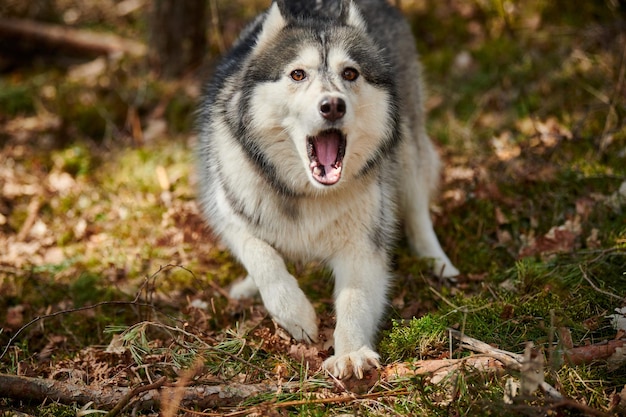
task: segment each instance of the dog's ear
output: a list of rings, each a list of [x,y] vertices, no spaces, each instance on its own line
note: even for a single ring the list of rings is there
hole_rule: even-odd
[[[280,7],[280,3],[285,3],[282,1],[277,1],[271,5],[263,22],[261,30],[257,37],[257,47],[260,48],[272,41],[287,24],[287,22]]]
[[[357,7],[352,0],[275,0],[275,4],[277,5],[284,19],[289,22],[293,22],[304,21],[308,19],[319,19],[328,20],[355,27],[364,28],[364,22]]]
[[[346,25],[351,26],[356,28],[365,29],[365,22],[358,8],[354,3],[353,0],[340,0],[340,9],[339,20]]]
[[[280,11],[281,14],[285,19],[290,20],[294,20],[296,17],[296,13],[295,15],[294,11],[290,5],[291,2],[288,0],[275,0],[272,6],[276,5]]]

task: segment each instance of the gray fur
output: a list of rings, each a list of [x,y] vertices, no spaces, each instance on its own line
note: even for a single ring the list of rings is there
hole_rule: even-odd
[[[269,313],[297,339],[316,340],[317,326],[313,308],[284,266],[283,257],[301,261],[313,259],[324,261],[333,269],[336,281],[335,296],[338,323],[335,332],[335,355],[325,362],[325,369],[339,377],[363,376],[363,372],[379,363],[373,348],[374,335],[385,306],[389,278],[390,251],[397,235],[398,214],[403,217],[410,243],[421,255],[434,258],[435,272],[448,276],[458,273],[440,247],[429,219],[428,203],[437,185],[439,159],[424,129],[423,98],[420,69],[410,29],[398,11],[382,0],[276,0],[272,7],[249,25],[218,67],[211,83],[207,87],[199,111],[199,199],[209,224],[247,269],[249,276],[232,287],[231,296],[238,298],[260,293]],[[345,103],[340,117],[323,116],[321,102]]]

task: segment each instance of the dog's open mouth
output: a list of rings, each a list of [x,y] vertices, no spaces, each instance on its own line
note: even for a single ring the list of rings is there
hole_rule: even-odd
[[[342,171],[342,162],[345,154],[346,142],[346,137],[339,129],[330,129],[319,132],[316,136],[311,136],[307,137],[307,151],[309,158],[312,175],[315,180],[324,185],[332,185],[336,183],[340,180]]]

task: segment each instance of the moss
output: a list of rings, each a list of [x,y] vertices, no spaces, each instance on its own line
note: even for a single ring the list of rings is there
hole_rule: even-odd
[[[383,339],[380,344],[380,353],[389,361],[397,361],[412,358],[417,358],[422,359],[429,358],[434,351],[437,356],[444,344],[446,326],[445,322],[428,314],[418,319],[413,319],[409,321],[408,325],[400,321],[393,321],[393,328]]]
[[[55,168],[68,173],[73,176],[84,176],[88,174],[92,167],[92,154],[83,143],[78,143],[70,147],[54,152],[52,158]]]
[[[38,407],[37,411],[37,415],[41,417],[75,417],[77,413],[76,407],[72,406],[66,405],[53,402],[49,404]]]
[[[35,109],[34,97],[36,97],[36,93],[31,85],[25,84],[13,83],[6,80],[0,79],[0,112],[10,117],[27,114],[32,114]]]

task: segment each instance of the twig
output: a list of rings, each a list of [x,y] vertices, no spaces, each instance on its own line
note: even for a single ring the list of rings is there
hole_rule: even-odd
[[[105,415],[105,417],[114,417],[122,411],[128,404],[132,398],[143,392],[149,391],[153,389],[157,389],[161,387],[167,381],[167,377],[163,376],[156,381],[154,383],[142,386],[139,386],[130,391],[122,397],[114,408],[110,412]]]
[[[154,305],[147,303],[141,303],[136,300],[130,301],[104,301],[92,305],[59,311],[44,315],[38,316],[34,318],[17,330],[15,334],[10,338],[0,356],[0,360],[5,356],[13,342],[19,337],[22,332],[32,325],[40,321],[61,315],[94,309],[102,306],[117,305],[131,305],[135,306],[155,308]]]
[[[523,356],[522,355],[495,348],[479,340],[470,337],[454,329],[448,329],[451,336],[462,342],[462,346],[476,352],[487,354],[502,362],[506,366],[515,370],[521,369],[521,364],[523,360]]]
[[[203,365],[202,359],[196,358],[194,364],[182,374],[182,375],[166,398],[162,398],[161,405],[162,410],[161,415],[163,417],[172,417],[176,415],[176,413],[185,394],[185,389],[197,373],[202,369]]]
[[[30,202],[27,209],[27,215],[26,219],[23,224],[16,237],[17,241],[21,241],[25,240],[32,228],[37,218],[38,213],[41,206],[41,199],[39,196],[35,196]]]
[[[622,301],[626,297],[621,297],[610,292],[601,289],[596,286],[591,280],[583,268],[582,265],[579,265],[579,268],[585,280],[591,285],[593,289],[600,293],[619,300]]]
[[[574,400],[567,398],[562,398],[549,406],[550,409],[566,408],[570,408],[575,409],[589,415],[600,417],[609,417],[612,415],[580,403]]]
[[[483,342],[465,335],[458,331],[453,329],[449,329],[450,335],[462,342],[463,346],[471,350],[492,356],[500,361],[510,368],[516,370],[521,370],[524,359],[522,355],[517,354],[499,349],[493,347]],[[540,387],[548,394],[556,398],[562,398],[562,395],[553,387],[544,381],[540,383]]]
[[[69,314],[82,311],[91,310],[102,306],[115,305],[130,305],[142,307],[148,307],[156,311],[156,307],[150,303],[139,302],[141,294],[150,279],[154,278],[166,268],[179,266],[168,264],[168,265],[159,267],[159,270],[146,279],[136,293],[135,298],[131,301],[104,301],[92,305],[63,310],[40,316],[34,318],[20,328],[16,332],[9,340],[0,355],[0,360],[5,356],[13,342],[20,336],[22,332],[32,325],[42,320],[52,318],[60,315]],[[186,270],[183,266],[182,268]]]

